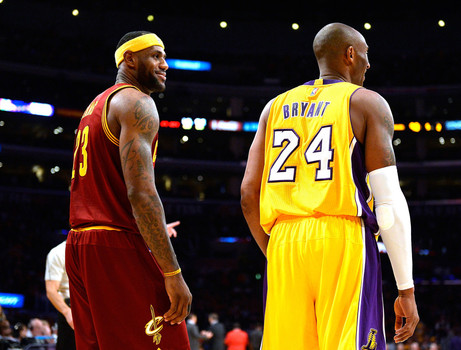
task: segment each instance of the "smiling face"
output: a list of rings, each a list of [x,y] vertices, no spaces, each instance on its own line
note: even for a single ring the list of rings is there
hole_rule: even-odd
[[[139,61],[137,79],[140,84],[148,90],[152,92],[161,92],[165,90],[166,86],[166,72],[169,67],[166,61],[166,55],[164,49],[159,46],[152,46],[136,53],[139,57]]]

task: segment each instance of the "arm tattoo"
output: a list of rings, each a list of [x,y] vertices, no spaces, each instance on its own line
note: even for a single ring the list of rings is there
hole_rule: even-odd
[[[395,165],[396,163],[395,154],[393,149],[392,144],[389,144],[383,151],[383,156],[384,166],[388,166]]]
[[[135,104],[132,116],[128,122],[127,127],[131,129],[132,137],[122,145],[120,143],[120,149],[122,168],[127,186],[130,201],[136,222],[142,236],[162,269],[177,269],[178,265],[175,254],[166,230],[163,206],[156,191],[151,151],[153,134],[157,131],[157,120],[155,112],[147,100],[140,99]]]
[[[392,116],[388,114],[387,109],[383,108],[382,112],[383,116],[383,124],[384,128],[383,131],[385,140],[388,140],[385,145],[383,151],[383,159],[385,166],[395,165],[396,163],[395,155],[394,150],[392,145],[392,141],[394,133],[394,124]]]
[[[128,162],[132,161],[135,158],[136,152],[133,152],[131,155],[131,149],[133,145],[134,139],[132,139],[126,143],[122,148],[120,152],[121,154],[122,163],[122,167],[124,170],[127,166]]]
[[[389,115],[385,114],[384,113],[383,122],[384,120],[384,125],[386,130],[392,139],[394,132],[394,123],[392,119]]]
[[[159,196],[151,195],[146,197],[143,201],[139,203],[137,210],[134,210],[134,214],[139,228],[146,243],[161,266],[165,262],[169,264],[174,264],[175,266],[172,265],[171,269],[176,269],[177,265],[176,258],[170,240],[165,232],[163,221],[164,211]]]
[[[146,132],[148,133],[153,131],[154,126],[154,122],[151,108],[149,108],[148,103],[143,99],[136,101],[134,109],[134,114],[135,122],[132,126],[139,128],[141,132]]]

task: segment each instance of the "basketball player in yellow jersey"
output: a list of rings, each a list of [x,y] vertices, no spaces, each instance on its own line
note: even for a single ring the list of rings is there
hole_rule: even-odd
[[[396,316],[394,341],[403,342],[412,335],[419,320],[415,299],[412,272],[411,227],[407,203],[400,188],[392,145],[393,117],[387,102],[378,94],[362,87],[369,64],[367,55],[368,47],[364,38],[359,32],[344,24],[332,23],[321,29],[314,39],[313,47],[320,70],[320,78],[283,93],[269,102],[263,110],[256,135],[249,152],[247,166],[241,188],[242,209],[253,236],[267,259],[267,295],[262,350],[336,350],[367,349],[386,350],[382,298],[381,271],[376,239],[380,234],[388,252],[399,292],[394,307]]]

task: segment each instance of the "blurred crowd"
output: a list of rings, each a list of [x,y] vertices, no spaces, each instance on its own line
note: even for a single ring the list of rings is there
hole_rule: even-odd
[[[32,345],[55,344],[57,339],[57,329],[56,324],[51,325],[49,321],[45,319],[33,318],[26,324],[18,322],[11,324],[0,305],[0,350],[21,349],[29,347]]]
[[[262,341],[263,329],[261,322],[248,323],[243,328],[234,316],[222,321],[217,313],[204,313],[199,322],[197,314],[193,312],[187,318],[187,328],[192,350],[258,350]],[[413,337],[404,343],[396,344],[392,341],[392,332],[387,335],[387,350],[461,350],[461,322],[456,319],[451,321],[443,315],[437,319],[431,329],[427,327],[426,323],[423,319],[419,324]],[[33,317],[27,323],[17,322],[11,324],[7,316],[0,306],[0,350],[23,349],[31,345],[55,344],[57,339],[57,327],[54,318],[44,319]]]

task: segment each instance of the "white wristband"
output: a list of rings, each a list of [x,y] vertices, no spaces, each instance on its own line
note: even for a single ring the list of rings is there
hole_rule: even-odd
[[[412,268],[411,225],[408,207],[406,200],[400,188],[397,170],[396,166],[389,166],[372,171],[369,175],[370,183],[375,203],[375,210],[382,239],[388,253],[392,266],[398,290],[402,290],[414,287],[412,272]]]

